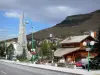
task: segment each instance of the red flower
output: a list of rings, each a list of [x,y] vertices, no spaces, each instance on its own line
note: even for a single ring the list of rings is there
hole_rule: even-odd
[[[31,54],[35,55],[37,53],[35,52],[31,52]]]

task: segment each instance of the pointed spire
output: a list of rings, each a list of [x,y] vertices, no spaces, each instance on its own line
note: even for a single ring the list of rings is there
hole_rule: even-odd
[[[24,25],[24,11],[20,16],[20,25]]]

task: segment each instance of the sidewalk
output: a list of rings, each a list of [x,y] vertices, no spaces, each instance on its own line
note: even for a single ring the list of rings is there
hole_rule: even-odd
[[[0,61],[10,63],[17,64],[21,65],[34,67],[39,68],[51,70],[55,71],[64,72],[77,74],[86,75],[100,75],[100,70],[98,71],[92,71],[88,72],[87,70],[79,69],[75,69],[65,68],[52,66],[44,65],[40,64],[36,64],[26,63],[18,62],[6,60],[0,60]]]

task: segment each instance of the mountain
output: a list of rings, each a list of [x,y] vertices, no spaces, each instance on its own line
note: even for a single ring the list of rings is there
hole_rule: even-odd
[[[92,30],[97,30],[100,26],[100,10],[96,10],[96,11],[89,13],[85,14],[81,14],[69,16],[64,19],[66,20],[64,20],[60,23],[55,25],[55,26],[45,29],[39,31],[34,33],[34,38],[38,40],[41,40],[49,37],[49,33],[50,35],[52,33],[54,37],[59,37],[64,38],[68,36],[79,35],[81,35],[85,33],[83,32],[88,32]],[[28,41],[29,40],[31,40],[31,36],[33,35],[29,34],[27,36]],[[14,40],[17,41],[17,39],[15,38],[7,40],[10,41]]]
[[[54,26],[53,27],[38,31],[39,32],[34,33],[34,37],[38,39],[43,39],[48,37],[51,32],[55,37],[60,37],[64,38],[68,36],[76,35],[80,35],[85,33],[83,32],[88,32],[92,30],[97,30],[100,26],[100,10],[96,10],[98,11],[90,12],[92,13],[82,14],[74,15],[66,17],[66,19],[61,22],[62,23],[57,24]],[[26,36],[29,38],[31,38],[31,34],[30,34]]]

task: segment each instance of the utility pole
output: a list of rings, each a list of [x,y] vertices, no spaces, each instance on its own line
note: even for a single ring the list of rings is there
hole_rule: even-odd
[[[54,50],[52,50],[52,63],[54,63]]]
[[[49,48],[50,54],[50,58],[53,64],[53,53],[50,47],[50,43],[51,45],[53,41],[52,40],[53,35],[51,33],[49,37],[50,37],[50,40]]]

